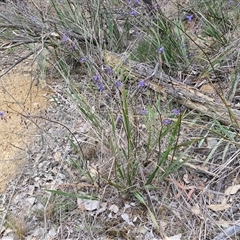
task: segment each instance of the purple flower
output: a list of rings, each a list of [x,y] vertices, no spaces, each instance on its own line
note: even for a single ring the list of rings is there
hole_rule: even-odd
[[[134,0],[135,4],[139,4],[139,0],[135,0],[135,2]],[[131,4],[131,0],[128,0],[128,4]]]
[[[101,84],[99,84],[98,89],[99,87],[99,91],[103,91],[104,90],[104,86]]]
[[[104,87],[100,80],[100,77],[98,75],[94,75],[96,76],[93,76],[93,80],[95,85],[97,86],[100,91],[103,91],[104,89]]]
[[[189,15],[186,15],[186,17],[188,21],[192,21],[194,16],[193,14]]]
[[[100,91],[103,91],[104,89],[104,87],[100,81],[96,81],[95,84]]]
[[[155,8],[157,11],[161,9],[160,5],[158,3],[157,5],[156,3]]]
[[[37,18],[36,20],[36,16],[30,16],[30,19],[34,22],[36,22]]]
[[[118,88],[121,88],[122,84],[119,80],[118,82],[117,80],[116,85]]]
[[[144,87],[145,86],[145,82],[146,81],[142,80],[140,82],[139,80],[139,84],[138,82],[139,87]]]
[[[0,116],[1,118],[4,117],[4,112],[0,111]]]
[[[168,125],[169,125],[173,122],[172,121],[168,119],[164,119],[163,122],[163,124]]]
[[[122,116],[118,115],[116,119],[117,123],[124,121],[123,120]]]
[[[106,66],[106,70],[108,73],[108,74],[112,75],[113,73],[112,67],[111,69],[109,66]]]
[[[175,109],[172,111],[174,115],[179,115],[180,114],[180,110],[179,109]]]
[[[62,37],[61,41],[64,42],[68,41],[70,39],[64,34]]]
[[[86,58],[81,58],[80,61],[81,63],[85,63],[86,62]]]
[[[164,51],[164,47],[159,47],[157,50],[157,52],[162,53]]]
[[[146,115],[147,114],[147,110],[143,109],[142,108],[141,113],[142,115]]]
[[[132,10],[130,14],[133,16],[136,16],[137,14],[137,12],[133,10],[133,12]]]
[[[99,79],[100,79],[98,75],[94,75],[96,76],[93,76],[93,80],[95,81],[99,81]]]

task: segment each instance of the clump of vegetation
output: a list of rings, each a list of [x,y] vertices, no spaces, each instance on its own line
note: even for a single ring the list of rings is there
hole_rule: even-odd
[[[24,220],[24,216],[18,217],[20,216],[8,215],[6,222],[6,226],[11,228],[13,231],[16,238],[20,240],[25,239],[27,231],[27,224],[25,218]]]
[[[142,221],[150,222],[156,236],[164,237],[181,233],[184,239],[211,239],[223,229],[219,221],[223,218],[234,221],[236,217],[227,215],[226,209],[216,210],[212,206],[225,205],[231,201],[232,206],[238,203],[240,196],[238,191],[231,200],[224,192],[229,185],[222,184],[226,180],[236,187],[240,183],[235,177],[239,172],[239,112],[233,105],[238,106],[238,94],[239,4],[234,1],[199,1],[193,0],[186,4],[176,1],[164,3],[134,1],[68,0],[57,1],[52,0],[48,3],[44,1],[7,3],[6,13],[0,14],[0,25],[1,51],[27,50],[26,56],[20,58],[19,63],[31,55],[35,55],[41,72],[41,78],[53,73],[67,82],[68,89],[64,92],[90,130],[86,135],[88,148],[69,131],[69,141],[79,160],[72,159],[72,171],[85,180],[84,190],[79,194],[73,191],[48,190],[54,194],[81,199],[109,201],[113,194],[116,201],[135,202],[137,211],[147,212],[148,217]],[[162,229],[162,219],[168,223],[173,220],[166,229]],[[221,192],[221,199],[216,196],[217,192]],[[91,223],[94,229],[94,220],[90,219]],[[95,219],[102,219],[97,214]],[[43,55],[43,50],[49,52]]]

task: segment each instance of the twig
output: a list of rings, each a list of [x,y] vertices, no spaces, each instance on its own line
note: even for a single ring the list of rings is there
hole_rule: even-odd
[[[19,42],[17,39],[16,41],[14,41],[3,43],[0,47],[0,51],[3,51],[7,49],[12,48],[23,45],[23,44],[27,44],[36,43],[36,40],[24,40]]]
[[[41,48],[42,50],[42,46],[38,48],[31,51],[26,55],[19,60],[7,69],[4,73],[0,74],[0,78],[7,74],[9,72],[15,67],[23,61],[32,55],[36,52],[38,52]]]
[[[193,165],[193,164],[187,162],[185,163],[184,164],[184,165],[189,167],[195,170],[203,173],[207,175],[209,175],[213,177],[219,178],[219,175],[211,172],[207,170],[206,170],[200,166]]]
[[[158,61],[155,66],[155,68],[154,68],[152,73],[150,75],[143,80],[146,81],[150,79],[155,76],[158,71],[158,70],[160,63],[159,61]]]
[[[238,221],[237,222],[237,223],[230,227],[225,230],[219,234],[213,239],[211,240],[226,240],[231,239],[231,237],[235,236],[240,233],[240,220]]]
[[[166,94],[173,97],[178,103],[182,104],[188,108],[198,111],[205,115],[226,125],[234,127],[240,129],[240,111],[234,108],[232,103],[228,102],[222,97],[219,99],[215,99],[206,95],[197,89],[191,86],[189,86],[174,78],[168,75],[162,71],[157,71],[154,76],[146,85],[154,91],[165,96]],[[104,52],[105,61],[108,65],[114,69],[117,67],[121,66],[121,71],[129,77],[130,73],[132,78],[138,80],[138,79],[147,78],[153,71],[151,66],[147,64],[144,65],[136,61],[128,60],[123,61],[122,55],[111,52]]]

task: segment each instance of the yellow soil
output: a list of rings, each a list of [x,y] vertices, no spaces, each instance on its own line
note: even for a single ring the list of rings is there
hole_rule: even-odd
[[[49,106],[50,91],[45,90],[41,87],[34,84],[31,78],[31,74],[21,69],[14,73],[14,72],[0,78],[0,111],[4,113],[4,117],[0,118],[0,185],[0,192],[4,191],[7,183],[13,177],[24,162],[25,163],[27,147],[35,137],[37,128],[38,127],[29,120],[22,116],[31,113],[31,115],[38,114]]]

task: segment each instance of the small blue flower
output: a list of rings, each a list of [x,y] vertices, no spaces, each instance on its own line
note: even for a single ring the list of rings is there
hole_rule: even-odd
[[[162,53],[164,51],[164,47],[159,47],[157,50],[157,52]]]
[[[158,3],[157,5],[156,3],[155,8],[157,11],[161,9],[160,5]]]
[[[132,10],[130,14],[133,16],[136,16],[137,14],[137,12],[133,10],[133,12]]]
[[[30,19],[34,22],[38,21],[37,20],[36,16],[30,16]]]
[[[118,82],[117,80],[116,85],[118,88],[121,88],[122,84],[119,80]]]
[[[191,15],[187,15],[186,17],[188,21],[192,21],[194,16],[192,13]]]
[[[86,58],[81,58],[80,61],[81,63],[85,63],[86,62]]]
[[[0,117],[4,117],[4,112],[0,111]]]
[[[139,0],[135,0],[135,3],[138,4],[139,4]]]
[[[66,42],[70,39],[64,34],[62,37],[61,41],[64,42]]]
[[[139,87],[144,87],[145,86],[145,82],[146,81],[142,80],[140,82],[139,80],[139,84],[138,82]]]
[[[142,108],[141,113],[142,115],[146,115],[147,114],[147,110],[143,109]]]
[[[173,122],[172,121],[168,119],[164,119],[163,122],[163,124],[168,125],[169,125]]]
[[[104,90],[104,86],[103,85],[100,81],[96,81],[95,84],[97,88],[101,91],[103,91]]]
[[[93,80],[95,81],[99,81],[99,79],[100,79],[98,75],[94,75],[96,76],[93,76]]]
[[[172,111],[174,115],[179,115],[180,114],[180,110],[179,109],[175,109]]]
[[[104,86],[101,84],[97,87],[99,87],[99,91],[103,91],[104,90]]]
[[[122,122],[123,120],[122,116],[120,115],[118,115],[116,121],[118,122]]]
[[[111,69],[109,66],[106,66],[106,70],[108,73],[108,74],[112,75],[113,73],[112,67]]]

